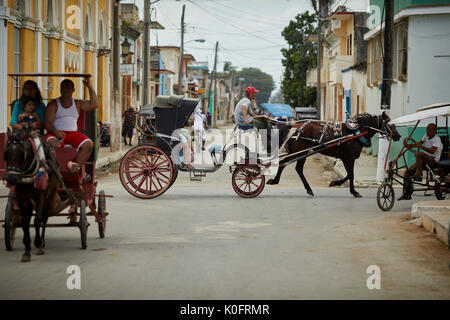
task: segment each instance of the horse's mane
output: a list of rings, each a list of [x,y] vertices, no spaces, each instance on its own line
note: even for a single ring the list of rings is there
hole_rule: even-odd
[[[360,113],[362,114],[358,114],[353,117],[358,123],[361,126],[368,125],[372,125],[373,123],[374,118],[376,118],[377,117],[368,113]]]

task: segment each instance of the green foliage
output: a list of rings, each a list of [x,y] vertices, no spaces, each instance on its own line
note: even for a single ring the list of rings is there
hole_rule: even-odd
[[[305,107],[309,107],[309,106],[317,108],[317,87],[306,87],[305,91],[304,104]]]
[[[286,103],[290,104],[293,107],[300,107],[314,105],[311,101],[306,99],[312,99],[312,90],[306,87],[306,73],[309,68],[314,68],[317,64],[317,45],[307,39],[317,33],[316,22],[316,14],[305,12],[297,15],[293,21],[292,19],[282,32],[282,34],[289,46],[287,49],[282,49],[283,58],[282,62],[285,69],[283,81],[281,86]]]
[[[249,86],[252,86],[261,91],[256,95],[256,102],[259,104],[263,103],[268,102],[272,92],[275,87],[275,84],[273,80],[272,76],[264,72],[257,68],[244,68],[236,74],[236,79],[238,82],[238,78],[244,78],[244,81],[242,83],[244,89]]]

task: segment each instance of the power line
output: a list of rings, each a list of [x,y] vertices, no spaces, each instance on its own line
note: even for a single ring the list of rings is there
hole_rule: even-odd
[[[273,20],[273,17],[265,17],[266,19],[265,20],[261,20],[254,17],[255,13],[250,13],[242,9],[237,9],[218,2],[213,0],[212,2],[222,5],[222,6],[227,8],[231,8],[233,16],[233,17],[239,15],[243,17],[247,20],[252,20],[258,23],[271,24],[277,24],[281,26],[286,26],[286,21],[277,20],[279,21],[277,21]],[[273,22],[269,21],[272,20]],[[247,16],[249,15],[250,17]]]
[[[271,43],[276,45],[278,43],[276,43],[258,35],[250,32],[247,30],[245,30],[231,22],[227,21],[223,18],[218,15],[217,13],[213,13],[206,9],[198,5],[191,0],[186,0],[189,2],[193,4],[202,10],[206,12],[212,16],[213,17],[229,25],[246,33],[253,34],[253,36],[260,39]]]

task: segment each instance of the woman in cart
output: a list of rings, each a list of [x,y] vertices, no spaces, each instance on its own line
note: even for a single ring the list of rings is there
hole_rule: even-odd
[[[13,104],[13,108],[10,122],[10,126],[13,128],[18,129],[19,121],[19,116],[25,112],[25,99],[32,98],[36,107],[35,111],[39,118],[40,122],[36,122],[32,124],[33,129],[43,129],[44,118],[45,114],[45,104],[41,101],[43,100],[38,86],[36,82],[31,80],[27,80],[24,85],[22,91],[22,96],[17,100]]]

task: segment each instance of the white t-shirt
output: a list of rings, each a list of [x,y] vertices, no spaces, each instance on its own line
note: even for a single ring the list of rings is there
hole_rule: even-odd
[[[433,138],[429,139],[427,135],[425,134],[421,141],[425,141],[423,146],[427,148],[437,147],[437,148],[433,155],[423,150],[424,153],[428,155],[433,157],[437,163],[440,159],[441,155],[443,146],[440,137],[436,135],[435,134]]]
[[[195,113],[193,116],[194,123],[193,125],[193,129],[196,130],[204,130],[204,126],[203,123],[207,121],[205,115],[199,113]]]

